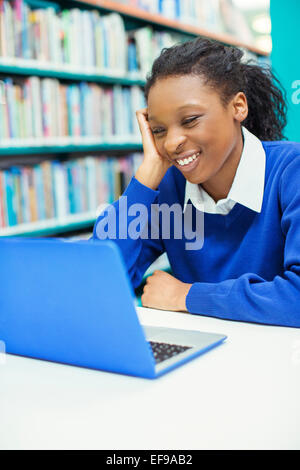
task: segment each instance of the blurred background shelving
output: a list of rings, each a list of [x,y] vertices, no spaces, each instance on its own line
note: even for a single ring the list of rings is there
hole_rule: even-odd
[[[270,61],[269,6],[268,1],[210,0],[59,0],[55,1],[33,0],[0,0],[0,82],[0,178],[0,236],[51,236],[88,238],[100,209],[120,196],[142,160],[142,146],[134,111],[144,106],[143,87],[153,61],[162,48],[200,36],[243,48],[246,58],[262,63]],[[167,261],[163,257],[156,266],[167,268]]]

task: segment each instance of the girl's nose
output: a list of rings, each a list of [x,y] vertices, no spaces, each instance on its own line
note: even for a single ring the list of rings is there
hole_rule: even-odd
[[[169,156],[173,156],[174,155],[179,151],[181,146],[185,143],[186,137],[183,135],[175,131],[176,132],[171,132],[169,131],[165,139],[164,144],[164,149]]]

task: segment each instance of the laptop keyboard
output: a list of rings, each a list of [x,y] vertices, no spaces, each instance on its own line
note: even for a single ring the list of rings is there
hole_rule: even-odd
[[[159,363],[163,361],[179,354],[187,350],[187,349],[191,349],[191,347],[165,343],[152,341],[149,341],[150,346],[151,346],[154,357],[156,363]]]

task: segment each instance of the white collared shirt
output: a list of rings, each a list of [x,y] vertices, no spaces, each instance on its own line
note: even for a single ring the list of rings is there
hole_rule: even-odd
[[[203,212],[215,214],[227,215],[237,202],[238,203],[257,212],[261,211],[264,189],[265,170],[266,158],[264,149],[260,140],[252,133],[242,126],[242,130],[244,138],[244,142],[242,154],[240,160],[231,188],[226,198],[215,202],[211,196],[203,189],[201,185],[191,183],[186,180],[184,208],[184,212],[189,199],[195,207],[195,208]]]

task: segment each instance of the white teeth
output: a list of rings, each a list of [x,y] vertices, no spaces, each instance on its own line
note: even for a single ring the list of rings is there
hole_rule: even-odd
[[[184,159],[180,160],[176,160],[179,165],[183,166],[188,164],[197,158],[200,154],[200,152],[199,152],[195,154],[194,155]]]

